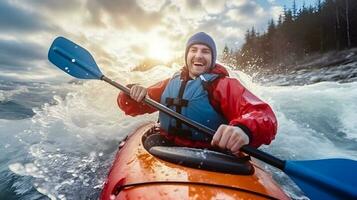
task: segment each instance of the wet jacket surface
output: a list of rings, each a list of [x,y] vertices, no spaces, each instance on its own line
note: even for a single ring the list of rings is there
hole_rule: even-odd
[[[216,79],[209,87],[209,100],[213,107],[225,117],[229,125],[237,126],[243,129],[249,137],[251,146],[258,147],[264,144],[270,144],[275,137],[277,130],[277,120],[274,113],[269,105],[261,100],[244,87],[237,79],[228,77],[228,71],[222,66],[217,63],[210,73],[218,74],[221,78]],[[117,101],[118,105],[127,115],[134,116],[157,111],[156,109],[142,103],[138,103],[122,92],[120,92]],[[160,102],[161,96],[165,89],[170,79],[169,78],[148,87],[148,96],[157,102]],[[180,145],[190,146],[205,147],[210,145],[194,141],[188,141],[183,138],[173,137],[171,135],[169,139],[173,140]],[[181,74],[181,78],[185,79],[189,78],[187,68],[183,68]],[[167,136],[164,132],[163,134]]]

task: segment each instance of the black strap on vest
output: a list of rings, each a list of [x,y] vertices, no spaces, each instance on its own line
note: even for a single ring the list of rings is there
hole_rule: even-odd
[[[188,100],[184,99],[177,98],[173,98],[167,97],[166,100],[166,102],[165,102],[167,106],[185,107],[187,107],[188,103]]]
[[[181,114],[182,110],[182,107],[187,107],[188,103],[188,100],[184,99],[183,100],[183,96],[188,80],[185,80],[181,79],[181,84],[179,90],[179,92],[177,98],[171,98],[169,97],[165,99],[166,106],[175,106],[176,108],[176,112]],[[189,139],[193,138],[192,137],[192,133],[190,130],[186,130],[182,129],[182,123],[181,121],[176,119],[176,126],[171,126],[171,124],[168,128],[168,132],[171,134],[183,137]]]
[[[182,107],[187,107],[188,103],[188,100],[182,98],[183,96],[184,91],[186,87],[188,80],[182,80],[181,78],[181,84],[177,98],[171,98],[169,97],[165,99],[166,106],[175,106],[176,108],[176,112],[180,113],[181,115]],[[176,126],[169,126],[167,131],[171,134],[182,137],[192,140],[193,134],[191,130],[183,129],[182,128],[182,123],[181,121],[176,119]],[[208,92],[209,99],[213,98],[212,97],[212,93],[211,95],[209,88],[211,87],[212,82],[224,76],[219,76],[215,79],[207,81],[201,79],[203,88]],[[206,137],[202,140],[204,141],[208,141],[212,138]],[[213,106],[212,106],[217,112],[221,114],[223,112],[216,110],[218,109]]]
[[[178,97],[176,98],[166,98],[166,102],[167,106],[170,106],[170,104],[176,107],[176,112],[181,114],[182,108],[183,107],[187,107],[188,103],[188,100],[182,98],[184,93],[185,87],[186,89],[187,80],[182,80],[181,78],[181,85],[179,90]],[[182,123],[180,120],[176,120],[176,127],[177,129],[181,129],[182,127]]]

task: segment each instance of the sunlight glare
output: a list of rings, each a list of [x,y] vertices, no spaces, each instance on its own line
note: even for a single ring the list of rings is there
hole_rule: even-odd
[[[156,36],[151,36],[148,40],[148,46],[146,50],[147,54],[148,57],[156,60],[160,60],[166,62],[171,61],[169,60],[173,58],[173,50],[170,48],[169,41],[163,38],[160,38]]]

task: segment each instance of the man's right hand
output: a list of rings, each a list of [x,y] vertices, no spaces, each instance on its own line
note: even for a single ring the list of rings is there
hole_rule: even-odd
[[[130,89],[130,97],[134,100],[138,102],[140,102],[144,99],[147,94],[147,90],[146,88],[139,85],[133,85]]]

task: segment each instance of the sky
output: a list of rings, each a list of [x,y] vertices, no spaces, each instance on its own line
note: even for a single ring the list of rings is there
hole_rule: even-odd
[[[147,58],[168,61],[183,54],[186,42],[189,36],[196,32],[203,31],[211,35],[217,43],[218,53],[221,53],[225,45],[237,50],[244,43],[244,35],[249,28],[253,27],[260,32],[265,32],[269,19],[277,19],[282,12],[284,5],[288,8],[292,7],[292,0],[229,0],[225,1],[215,0],[59,0],[0,0],[0,63],[1,77],[18,77],[17,73],[21,71],[22,79],[37,79],[54,77],[58,75],[53,70],[47,60],[47,52],[53,40],[58,36],[64,36],[89,50],[93,55],[98,64],[108,67],[123,66],[129,69],[142,60]],[[305,5],[314,5],[317,0],[295,0],[299,8],[305,1]]]

